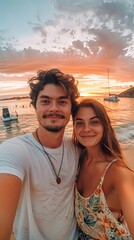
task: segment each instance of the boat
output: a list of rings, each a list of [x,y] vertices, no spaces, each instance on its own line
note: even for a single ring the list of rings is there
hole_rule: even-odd
[[[106,97],[104,97],[104,101],[106,101],[117,102],[121,100],[119,99],[117,94],[114,94],[110,93],[109,79],[109,68],[108,71],[108,96]]]
[[[2,120],[3,122],[7,122],[15,120],[18,120],[18,115],[16,111],[15,110],[15,115],[12,114],[11,115],[7,106],[4,107],[2,107]]]
[[[115,102],[121,101],[120,100],[116,94],[110,94],[109,92],[109,96],[104,98],[104,101],[108,101]]]

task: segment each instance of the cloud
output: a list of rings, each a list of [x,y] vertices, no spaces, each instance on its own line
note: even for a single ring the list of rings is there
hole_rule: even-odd
[[[60,0],[53,0],[52,2],[53,18],[45,20],[37,13],[35,21],[27,21],[27,24],[31,27],[33,31],[32,35],[19,39],[15,37],[6,38],[5,34],[5,30],[0,30],[0,72],[10,74],[16,73],[20,74],[30,72],[32,74],[39,69],[48,69],[54,67],[59,68],[70,73],[78,74],[105,74],[109,67],[113,78],[119,81],[132,81],[134,78],[134,67],[133,69],[134,58],[134,5],[132,0],[95,0],[85,0],[81,1],[75,0],[68,0],[64,1]]]

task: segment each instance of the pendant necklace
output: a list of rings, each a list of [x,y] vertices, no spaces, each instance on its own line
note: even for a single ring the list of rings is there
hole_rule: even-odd
[[[47,157],[48,160],[51,167],[56,178],[57,185],[58,184],[62,183],[61,182],[61,178],[59,177],[63,162],[64,152],[64,144],[63,142],[63,147],[61,161],[58,173],[56,173],[56,170],[54,165],[51,159],[52,158],[56,160],[55,158],[46,151],[43,145],[42,145],[38,135],[37,128],[35,132],[38,142],[40,143],[40,144],[43,150],[43,151]]]

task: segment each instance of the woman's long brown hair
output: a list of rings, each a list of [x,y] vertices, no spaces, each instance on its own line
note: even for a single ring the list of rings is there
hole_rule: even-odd
[[[72,114],[73,120],[73,125],[75,121],[75,118],[80,108],[92,108],[95,112],[97,116],[102,124],[104,129],[103,136],[100,143],[101,148],[102,152],[108,155],[120,160],[124,160],[124,156],[121,149],[120,145],[116,137],[116,135],[112,126],[111,123],[110,119],[104,106],[99,102],[93,99],[88,98],[79,102],[76,106]],[[85,147],[81,144],[80,144],[76,138],[74,131],[73,134],[73,140],[80,148],[85,149]]]

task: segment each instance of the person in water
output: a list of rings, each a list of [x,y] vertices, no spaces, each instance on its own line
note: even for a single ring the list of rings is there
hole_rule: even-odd
[[[85,99],[78,103],[73,112],[74,138],[74,142],[83,149],[81,154],[79,170],[76,182],[75,191],[75,212],[79,229],[79,240],[98,239],[114,239],[119,240],[130,239],[134,239],[134,173],[127,165],[120,146],[107,113],[103,105],[97,101],[92,99]]]

